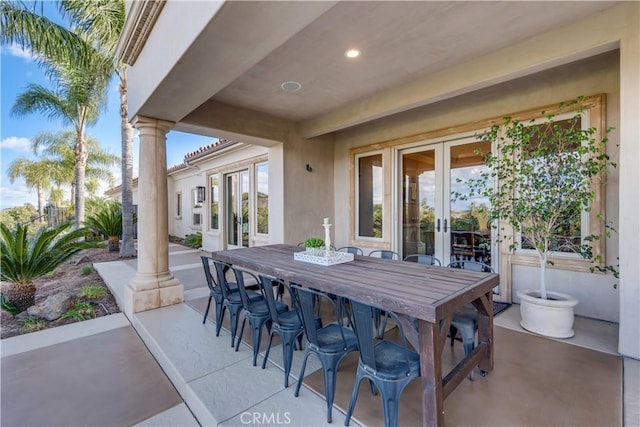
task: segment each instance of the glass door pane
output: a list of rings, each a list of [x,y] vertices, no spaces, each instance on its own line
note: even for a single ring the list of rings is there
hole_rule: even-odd
[[[402,171],[402,212],[401,253],[402,257],[412,254],[426,254],[439,256],[438,249],[440,237],[436,230],[436,219],[440,216],[438,211],[442,203],[437,202],[439,197],[438,182],[436,171],[437,153],[435,148],[425,149],[421,147],[421,151],[406,151],[401,155]]]
[[[450,233],[445,232],[446,246],[448,254],[447,263],[456,260],[471,260],[492,265],[491,248],[491,227],[488,209],[488,200],[480,196],[476,196],[467,200],[459,200],[448,204],[449,212],[445,212],[445,218],[449,218],[448,226]],[[490,151],[492,145],[488,142],[471,142],[449,146],[449,176],[447,194],[457,193],[468,194],[470,190],[462,182],[486,170],[483,160],[484,155]]]
[[[249,207],[250,196],[250,186],[249,171],[242,171],[239,175],[239,180],[241,199],[241,204],[240,209],[242,213],[239,230],[240,232],[240,237],[243,247],[249,247],[249,240],[250,224],[249,220],[250,216],[249,213],[250,205]]]
[[[239,223],[238,208],[238,174],[231,174],[226,176],[226,218],[226,230],[227,246],[238,246],[238,227]]]
[[[358,201],[357,208],[358,230],[358,237],[382,238],[383,213],[382,209],[383,191],[382,154],[374,154],[376,155],[358,157],[357,169],[358,183],[357,181]]]

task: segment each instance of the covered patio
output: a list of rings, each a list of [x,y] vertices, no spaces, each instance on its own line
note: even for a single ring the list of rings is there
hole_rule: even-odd
[[[636,250],[640,224],[638,196],[640,152],[640,5],[636,2],[170,2],[129,2],[127,21],[118,49],[129,68],[130,115],[140,134],[139,217],[138,271],[123,289],[126,313],[148,319],[147,328],[160,321],[157,313],[184,307],[187,283],[169,269],[168,223],[182,194],[167,186],[165,146],[169,129],[238,141],[246,147],[261,147],[260,153],[241,157],[235,150],[226,162],[209,165],[197,186],[207,188],[208,201],[198,208],[206,252],[279,243],[294,245],[317,232],[324,217],[332,218],[333,244],[395,250],[405,255],[415,251],[448,259],[454,248],[446,223],[453,224],[455,210],[444,175],[453,181],[454,158],[467,167],[472,138],[507,114],[536,119],[546,108],[583,95],[600,101],[590,109],[589,124],[600,129],[613,127],[606,150],[618,166],[609,176],[597,209],[620,233],[597,244],[608,265],[619,264],[620,278],[615,289],[610,276],[590,273],[588,262],[572,255],[556,257],[547,274],[562,291],[578,297],[577,315],[617,324],[617,339],[612,352],[633,362],[640,359],[640,264]],[[556,359],[575,380],[590,373],[574,355],[562,354],[569,344],[557,344],[506,329],[496,333],[496,352],[508,357],[495,364],[515,386],[501,385],[486,417],[527,408],[525,396],[539,383],[540,393],[530,404],[537,416],[545,411],[539,405],[557,389],[558,383],[544,383],[550,361],[540,365],[545,355],[559,352]],[[522,249],[513,254],[493,237],[481,234],[501,283],[495,299],[519,304],[516,291],[530,285],[537,272],[536,259]],[[497,374],[459,388],[445,401],[446,423],[482,405],[461,399],[462,388],[493,387]],[[429,168],[436,175],[431,236],[417,235],[427,184],[416,179]],[[568,409],[576,390],[587,391],[596,384],[574,385],[553,398]],[[258,206],[259,167],[268,167],[268,199]],[[244,177],[247,181],[247,223],[242,206],[230,204]],[[580,414],[590,407],[588,396],[578,398]],[[525,423],[544,424],[550,421],[518,415]],[[474,393],[488,403],[491,390]],[[268,212],[259,227],[258,208]],[[230,414],[217,415],[211,421],[220,422]],[[581,216],[580,227],[591,227]],[[521,344],[531,351],[518,354]],[[211,406],[226,402],[216,397]]]
[[[400,206],[404,196],[397,159],[414,147],[437,151],[449,147],[448,139],[468,138],[504,115],[539,109],[583,94],[604,100],[595,117],[597,127],[612,126],[609,149],[619,165],[608,181],[601,213],[621,232],[600,247],[609,265],[619,263],[621,276],[616,290],[610,277],[590,273],[587,262],[561,259],[548,273],[579,298],[578,314],[619,323],[618,354],[640,359],[640,264],[635,249],[640,231],[638,188],[640,90],[639,3],[633,2],[169,2],[144,1],[128,3],[127,22],[118,49],[129,69],[131,119],[140,132],[139,217],[138,271],[125,288],[124,309],[131,314],[182,302],[185,286],[168,270],[167,225],[175,196],[167,187],[165,146],[167,132],[172,129],[218,137],[266,148],[268,165],[268,224],[259,231],[251,224],[246,235],[236,241],[225,222],[235,222],[224,203],[202,207],[203,246],[209,251],[274,243],[296,244],[315,232],[323,217],[334,217],[333,240],[337,245],[364,245],[371,249],[401,249],[407,243]],[[356,163],[382,169],[380,234],[362,234],[362,218],[356,216],[358,185],[373,185],[355,177]],[[515,290],[527,285],[535,264],[529,254],[511,256],[504,246],[492,246],[494,267],[501,277],[498,300],[518,303]],[[204,184],[214,194],[248,159],[241,159],[207,171]],[[360,57],[345,58],[346,50],[360,49]],[[436,202],[436,210],[449,204],[448,197]],[[252,162],[246,172],[250,178],[258,164]],[[448,260],[448,246],[440,250]],[[412,247],[425,248],[419,240]]]
[[[529,334],[520,328],[517,304],[495,318],[496,353],[495,370],[485,378],[475,374],[474,381],[465,380],[445,401],[445,424],[453,426],[474,425],[635,425],[638,414],[637,387],[640,374],[640,363],[617,355],[617,324],[578,318],[576,322],[576,336],[571,340],[554,341]],[[248,344],[242,346],[237,354],[229,345],[227,315],[221,336],[215,337],[213,309],[205,325],[201,324],[208,294],[197,252],[185,253],[183,248],[171,244],[169,249],[171,269],[185,286],[185,303],[135,314],[130,320],[201,425],[277,425],[276,420],[298,426],[327,425],[319,361],[311,356],[300,397],[292,396],[304,352],[296,350],[289,388],[284,388],[282,382],[282,355],[279,348],[273,348],[266,370],[251,366],[251,350]],[[357,353],[344,361],[339,371],[333,425],[342,425],[354,381],[357,358]],[[381,426],[382,413],[379,399],[363,387],[351,425]],[[134,261],[99,264],[99,272],[120,299],[124,297],[123,282],[135,274]],[[401,401],[400,425],[420,425],[422,418],[419,382],[414,382],[405,392]],[[463,356],[462,345],[456,341],[454,347],[445,346],[443,363],[448,369]],[[161,414],[145,425],[160,425],[169,414]],[[267,345],[263,340],[260,360]],[[245,333],[245,343],[251,338]]]
[[[313,426],[326,425],[326,411],[318,362],[312,357],[299,398],[292,396],[303,352],[297,350],[289,388],[283,388],[280,351],[274,347],[266,370],[251,366],[252,350],[245,344],[236,352],[229,346],[228,323],[217,338],[212,313],[205,325],[201,322],[208,294],[199,257],[202,252],[171,244],[168,249],[171,272],[185,285],[185,302],[128,316],[115,315],[3,340],[2,355],[3,394],[2,401],[3,421],[13,425],[42,425],[54,422],[61,425],[134,425],[155,426],[278,425]],[[497,425],[637,425],[639,413],[640,362],[617,355],[617,324],[576,318],[576,336],[569,340],[553,341],[528,334],[519,327],[518,306],[513,306],[495,318],[496,362],[494,371],[485,379],[476,374],[474,381],[465,380],[445,402],[445,425]],[[95,264],[121,305],[125,284],[136,275],[136,260]],[[354,378],[354,359],[350,358],[340,367],[333,425],[341,425]],[[381,403],[364,388],[359,400],[351,425],[381,426]],[[405,391],[400,412],[400,425],[419,425],[422,416],[416,388],[415,384]],[[447,367],[462,355],[461,343],[456,342],[453,348],[445,347],[443,362]],[[90,380],[92,391],[73,386]]]

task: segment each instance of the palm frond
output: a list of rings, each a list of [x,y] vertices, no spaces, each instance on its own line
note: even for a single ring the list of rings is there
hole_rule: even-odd
[[[75,24],[75,28],[82,33],[87,35],[93,41],[95,45],[100,46],[106,54],[114,55],[118,39],[124,26],[125,10],[125,2],[122,0],[95,0],[88,2],[84,0],[61,0],[59,8],[62,14],[70,18]]]
[[[94,231],[108,237],[117,236],[122,233],[122,210],[120,204],[116,202],[111,202],[102,209],[87,217],[85,225]]]
[[[51,57],[66,58],[73,63],[84,63],[93,48],[77,34],[47,18],[28,9],[26,5],[18,2],[0,1],[0,22],[1,28],[0,41],[4,44],[10,44],[15,43],[44,57],[53,58]]]
[[[66,122],[72,123],[73,114],[71,113],[72,109],[71,105],[57,93],[38,84],[29,84],[25,90],[19,94],[10,113],[15,116],[27,115],[36,112],[41,113],[51,120],[62,118]]]
[[[84,228],[69,231],[72,223],[67,223],[57,227],[49,229],[43,228],[29,241],[28,236],[28,226],[22,226],[18,224],[14,230],[9,229],[5,224],[0,223],[0,232],[1,236],[0,247],[2,251],[0,260],[2,280],[17,283],[29,283],[35,279],[51,272],[58,266],[83,249],[100,246],[100,243],[84,240],[90,233],[90,229]]]
[[[40,185],[44,188],[50,188],[50,177],[47,168],[47,162],[41,161],[35,161],[24,158],[19,158],[11,162],[7,170],[7,174],[11,183],[12,183],[18,178],[23,178],[27,186],[34,189]]]

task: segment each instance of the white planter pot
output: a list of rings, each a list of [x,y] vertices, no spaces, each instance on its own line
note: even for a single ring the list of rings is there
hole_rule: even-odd
[[[306,253],[312,256],[315,256],[322,257],[326,255],[326,250],[324,247],[320,248],[318,248],[306,247]]]
[[[574,318],[574,308],[578,303],[577,299],[565,294],[551,291],[547,291],[547,300],[540,299],[540,292],[536,290],[523,290],[516,292],[521,301],[520,309],[522,320],[520,324],[524,329],[537,334],[554,338],[569,338],[574,336],[573,326]]]

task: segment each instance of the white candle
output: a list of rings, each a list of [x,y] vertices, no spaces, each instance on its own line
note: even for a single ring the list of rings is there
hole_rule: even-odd
[[[324,224],[329,224],[329,218],[324,218]]]

